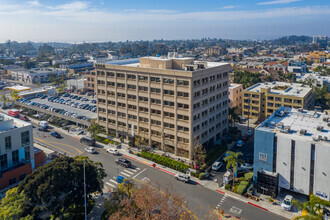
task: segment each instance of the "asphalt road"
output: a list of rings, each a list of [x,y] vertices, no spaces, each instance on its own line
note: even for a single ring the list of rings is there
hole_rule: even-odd
[[[269,220],[284,219],[284,218],[242,202],[238,201],[206,188],[193,182],[185,183],[175,180],[174,176],[170,174],[161,171],[143,163],[138,162],[128,158],[132,162],[133,168],[124,168],[115,164],[115,159],[118,157],[108,154],[105,149],[96,146],[96,154],[89,154],[83,150],[86,146],[80,144],[79,139],[62,133],[63,139],[57,139],[49,135],[50,132],[41,132],[34,128],[34,141],[35,141],[47,146],[52,149],[70,155],[87,155],[94,161],[101,162],[108,176],[104,179],[105,187],[112,188],[116,187],[115,179],[118,174],[128,178],[134,179],[137,184],[148,184],[153,186],[157,189],[163,191],[168,190],[173,193],[179,193],[187,202],[189,209],[193,211],[198,219],[205,219],[214,208],[218,206],[225,210],[225,212],[234,216],[246,219],[265,219]]]

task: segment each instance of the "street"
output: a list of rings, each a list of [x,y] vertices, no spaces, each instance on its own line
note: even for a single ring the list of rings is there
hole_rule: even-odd
[[[205,219],[214,208],[218,207],[225,210],[225,212],[236,217],[241,217],[245,219],[267,219],[271,220],[280,219],[285,219],[279,216],[255,207],[248,204],[228,197],[197,184],[193,182],[185,183],[175,180],[173,175],[161,171],[143,163],[138,162],[129,158],[129,155],[124,157],[132,162],[132,168],[124,168],[115,164],[115,159],[119,157],[108,153],[101,147],[95,147],[97,153],[93,154],[90,154],[84,151],[85,146],[80,143],[78,137],[75,138],[64,133],[62,134],[63,138],[57,139],[49,135],[50,132],[42,132],[34,128],[34,141],[39,143],[52,149],[70,155],[86,155],[94,161],[102,163],[107,175],[107,176],[104,180],[104,186],[108,188],[116,188],[116,183],[115,179],[118,174],[127,178],[135,180],[136,185],[147,184],[152,186],[156,189],[163,191],[169,190],[167,191],[174,193],[180,193],[187,202],[189,209],[195,213],[197,219]]]

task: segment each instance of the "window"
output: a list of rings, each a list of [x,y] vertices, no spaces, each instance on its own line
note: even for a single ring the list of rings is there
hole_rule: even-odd
[[[178,103],[178,108],[189,109],[189,105],[180,103]]]
[[[19,154],[18,150],[14,150],[16,151],[12,151],[12,161],[14,165],[18,163],[19,163]]]
[[[167,106],[174,106],[174,102],[166,101],[164,101],[164,105]]]
[[[151,99],[151,103],[156,104],[161,104],[161,100],[157,99]]]
[[[196,92],[194,92],[194,97],[196,97],[200,96],[200,91]]]
[[[122,73],[118,73],[116,74],[117,78],[125,78],[125,74]]]
[[[185,97],[185,98],[189,97],[189,93],[183,92],[177,92],[177,95],[180,97]]]
[[[139,76],[139,80],[142,81],[148,81],[148,76]]]
[[[174,113],[164,112],[164,117],[174,117]]]
[[[135,90],[136,89],[136,85],[127,84],[127,88],[133,90],[131,89]]]
[[[151,124],[160,126],[161,124],[161,122],[156,120],[151,120]]]
[[[146,102],[148,102],[148,98],[147,97],[143,97],[139,96],[139,101]]]
[[[148,87],[140,86],[139,87],[139,91],[148,91]]]
[[[5,143],[6,151],[11,151],[12,147],[11,140],[11,136],[7,136],[9,137],[5,137]]]
[[[158,77],[151,77],[151,82],[161,82],[161,79]]]
[[[156,88],[151,88],[151,93],[160,93],[162,91],[160,89]]]
[[[185,86],[189,86],[189,81],[181,80],[177,80],[177,85],[183,86],[181,85]]]
[[[6,169],[8,165],[7,156],[7,154],[2,154],[4,155],[0,155],[0,161],[1,169]]]
[[[169,95],[174,95],[174,91],[172,90],[164,90],[164,94]]]
[[[189,120],[189,116],[182,115],[178,114],[177,116],[179,120]]]
[[[200,85],[200,80],[195,80],[194,82],[194,86],[196,86]]]
[[[164,84],[174,84],[174,79],[164,78],[163,80]]]
[[[136,75],[128,74],[127,73],[127,78],[131,80],[136,80]]]
[[[13,178],[9,180],[9,185],[12,185],[16,183],[16,177]]]
[[[26,132],[22,132],[21,135],[21,140],[22,146],[29,145],[30,143],[30,136],[29,131],[24,131]]]
[[[164,127],[170,128],[174,128],[174,124],[166,123],[164,123]]]
[[[21,181],[24,180],[25,176],[26,178],[26,174],[23,174],[19,176],[19,180]]]

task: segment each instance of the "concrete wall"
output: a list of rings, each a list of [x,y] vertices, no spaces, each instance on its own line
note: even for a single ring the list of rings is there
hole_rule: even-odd
[[[310,177],[310,172],[311,150],[311,144],[310,142],[300,141],[296,140],[295,145],[295,156],[294,183],[294,190],[301,193],[309,195]]]
[[[255,132],[254,153],[254,179],[256,182],[257,178],[257,173],[260,169],[268,171],[273,172],[273,156],[274,138],[275,134],[265,131],[256,129]]]
[[[315,145],[315,161],[314,178],[314,182],[313,193],[319,196],[323,199],[330,201],[330,159],[329,157],[330,153],[330,149],[329,144],[326,144],[321,142],[316,144]]]
[[[276,170],[279,174],[279,187],[284,187],[282,188],[290,189],[290,176],[291,156],[291,139],[279,135],[277,138],[277,157]],[[296,148],[298,147],[296,143]]]

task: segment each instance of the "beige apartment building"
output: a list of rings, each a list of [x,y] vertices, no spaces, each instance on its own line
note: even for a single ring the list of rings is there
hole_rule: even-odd
[[[242,112],[242,100],[243,88],[243,84],[239,84],[231,83],[229,86],[229,108],[237,107],[236,113],[239,114],[243,113]]]
[[[309,110],[314,108],[315,97],[312,89],[308,86],[301,84],[297,83],[275,82],[276,81],[268,83],[268,82],[256,84],[248,88],[243,91],[243,111],[242,113],[244,117],[248,117],[261,120],[265,119],[274,113],[280,106],[284,107],[293,108],[297,108]]]
[[[232,69],[228,63],[205,62],[195,61],[191,58],[144,57],[139,59],[133,59],[109,62],[105,64],[95,64],[96,74],[96,86],[98,106],[98,123],[105,128],[107,132],[114,132],[119,136],[130,137],[134,136],[144,140],[146,144],[164,151],[191,158],[193,153],[193,147],[200,143],[208,147],[219,141],[226,132],[228,125],[228,74]]]

